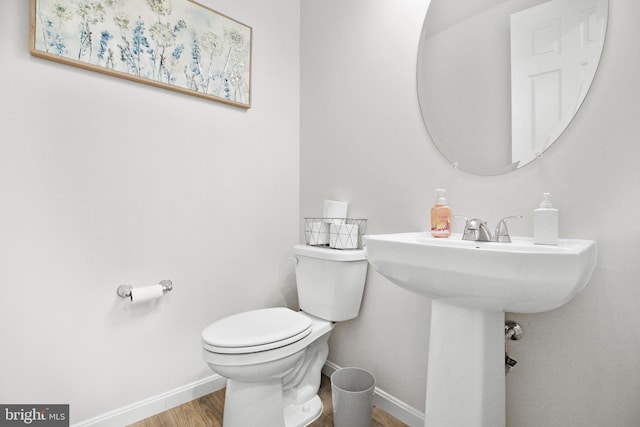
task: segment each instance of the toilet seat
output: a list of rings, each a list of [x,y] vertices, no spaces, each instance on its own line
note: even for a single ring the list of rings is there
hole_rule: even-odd
[[[202,333],[203,347],[210,352],[225,354],[243,354],[260,352],[270,350],[288,345],[304,338],[312,332],[312,320],[306,316],[283,307],[277,307],[250,311],[230,316],[219,320],[208,326]]]

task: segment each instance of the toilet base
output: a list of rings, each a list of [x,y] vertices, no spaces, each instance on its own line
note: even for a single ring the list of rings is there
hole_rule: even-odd
[[[285,427],[303,427],[308,425],[320,417],[323,410],[323,405],[319,396],[317,395],[305,403],[300,405],[292,404],[284,408]]]
[[[246,383],[228,380],[223,419],[223,427],[265,426],[276,427],[304,427],[319,418],[323,410],[323,406],[320,397],[316,395],[303,404],[291,404],[283,408],[281,383],[279,380],[260,383]],[[229,398],[232,394],[234,398]]]
[[[282,408],[283,403],[281,383],[279,379],[257,383],[249,383],[238,381],[228,380],[223,416],[223,427],[269,426],[280,427],[285,426]]]

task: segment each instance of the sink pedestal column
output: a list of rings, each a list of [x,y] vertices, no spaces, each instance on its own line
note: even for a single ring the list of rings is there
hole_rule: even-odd
[[[433,300],[431,320],[427,380],[425,420],[425,427],[505,427],[505,368],[504,313],[465,308],[450,304],[441,300]]]

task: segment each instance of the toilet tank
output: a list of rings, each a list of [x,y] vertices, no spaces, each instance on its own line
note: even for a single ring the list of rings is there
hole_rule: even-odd
[[[363,294],[367,269],[366,250],[342,250],[304,245],[296,245],[293,250],[297,261],[295,269],[299,302],[301,310],[316,317],[335,322],[352,319],[358,316]]]

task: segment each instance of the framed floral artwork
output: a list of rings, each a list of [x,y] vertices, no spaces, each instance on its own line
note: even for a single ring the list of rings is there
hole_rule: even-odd
[[[251,70],[252,28],[191,0],[31,0],[30,50],[32,55],[79,67],[245,108],[251,108]]]

